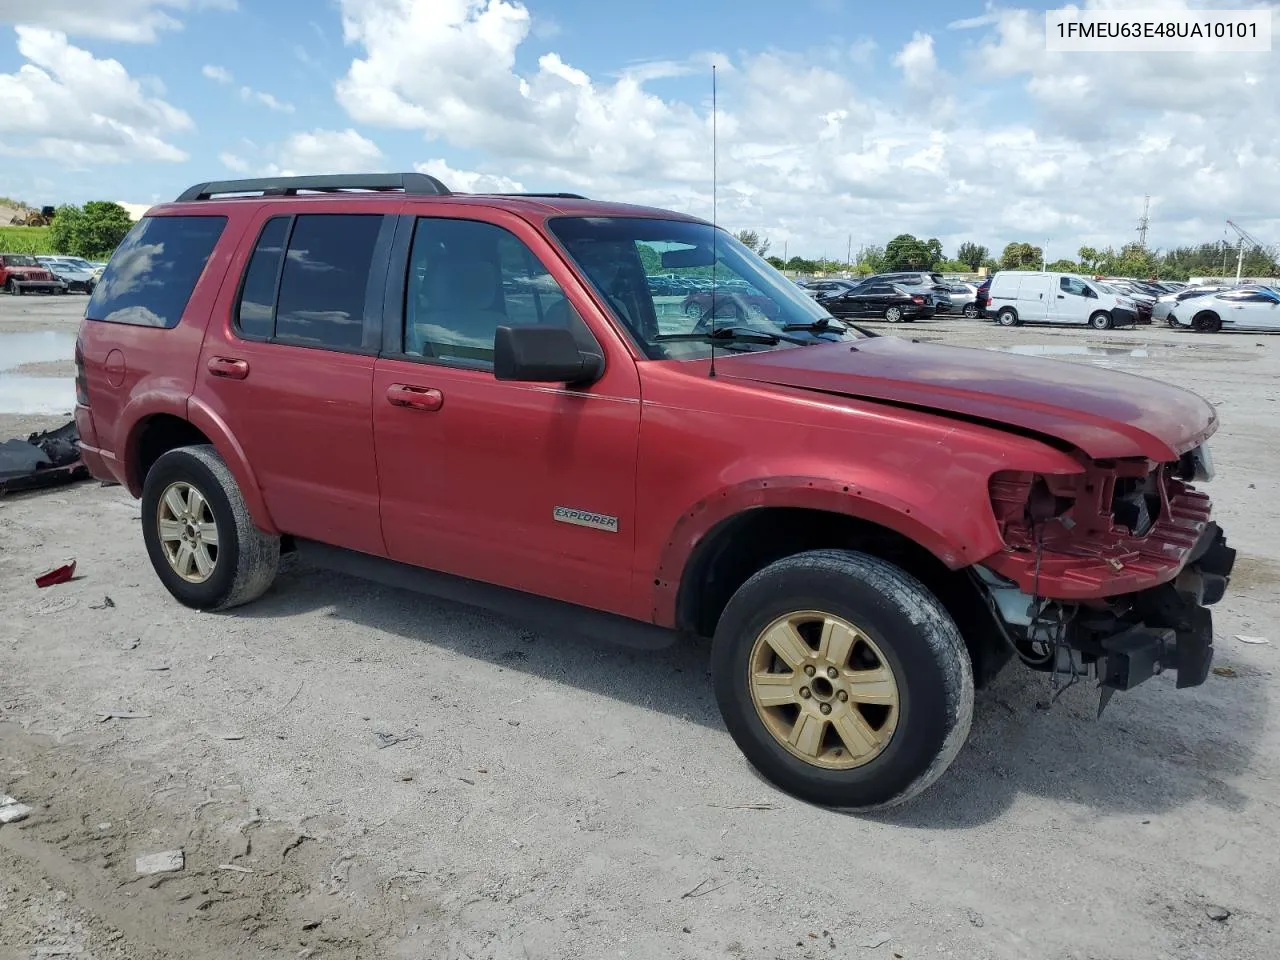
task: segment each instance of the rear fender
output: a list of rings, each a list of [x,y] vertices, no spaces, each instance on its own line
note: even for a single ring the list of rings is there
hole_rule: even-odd
[[[818,477],[792,476],[747,481],[719,490],[683,512],[665,545],[658,568],[652,577],[653,617],[658,624],[675,623],[677,597],[684,569],[697,546],[719,523],[744,511],[765,507],[804,508],[846,515],[887,527],[925,548],[950,569],[961,569],[1004,548],[989,503],[974,504],[982,509],[958,509],[955,499],[941,499],[924,506],[904,500],[889,491],[854,482],[841,482]]]

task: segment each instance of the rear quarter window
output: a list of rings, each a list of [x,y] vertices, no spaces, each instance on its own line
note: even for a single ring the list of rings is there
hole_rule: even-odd
[[[98,321],[164,328],[176,327],[226,223],[226,218],[218,216],[175,216],[171,217],[145,217],[134,226],[113,255],[86,308],[86,317]]]

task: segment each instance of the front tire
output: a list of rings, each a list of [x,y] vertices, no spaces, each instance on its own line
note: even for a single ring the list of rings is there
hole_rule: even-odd
[[[11,295],[18,296],[23,294],[22,289],[14,279],[10,278],[6,285],[6,291]]]
[[[1019,325],[1019,319],[1017,313],[1011,308],[1005,308],[1000,310],[997,316],[997,322],[1001,325],[1007,327],[1013,327]]]
[[[716,697],[729,732],[750,763],[780,789],[816,804],[863,809],[892,806],[905,802],[929,786],[947,769],[966,739],[972,718],[974,693],[972,667],[963,639],[945,608],[918,580],[883,560],[853,551],[825,550],[802,553],[779,561],[754,574],[731,598],[716,629],[712,653],[712,673]]]
[[[177,448],[162,455],[149,470],[143,486],[142,511],[144,541],[154,569],[169,592],[182,604],[200,610],[228,609],[258,599],[273,582],[279,562],[280,538],[262,532],[255,527],[238,486],[228,467],[210,444]]]
[[[1106,330],[1111,328],[1113,324],[1113,320],[1111,314],[1105,311],[1098,311],[1090,317],[1089,324],[1093,329],[1102,330]]]
[[[1208,333],[1214,333],[1219,332],[1222,328],[1222,322],[1220,317],[1211,311],[1204,311],[1194,316],[1192,322],[1192,329],[1197,332]]]
[[[963,316],[967,319],[974,319],[978,317],[978,310],[975,304],[966,304],[963,309]]]

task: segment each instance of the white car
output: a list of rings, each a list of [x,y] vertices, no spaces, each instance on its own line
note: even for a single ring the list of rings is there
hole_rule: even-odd
[[[1170,326],[1177,326],[1176,320],[1172,315],[1177,306],[1186,300],[1211,294],[1218,293],[1231,288],[1224,285],[1206,286],[1189,288],[1165,295],[1157,299],[1153,307],[1153,323],[1165,322]]]
[[[1188,299],[1177,305],[1171,316],[1179,326],[1202,332],[1216,332],[1222,330],[1280,331],[1280,293],[1268,287],[1253,287],[1233,289]]]
[[[1003,326],[1016,326],[1026,322],[1053,323],[1087,325],[1100,330],[1137,323],[1137,310],[1134,302],[1103,283],[1074,274],[1026,271],[998,271],[992,279],[985,315],[994,319]]]

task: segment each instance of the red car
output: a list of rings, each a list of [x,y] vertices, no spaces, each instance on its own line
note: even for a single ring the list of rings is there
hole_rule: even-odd
[[[30,290],[40,290],[51,293],[61,291],[62,285],[49,270],[42,266],[33,256],[18,254],[0,254],[0,288],[11,295],[20,295]]]
[[[270,588],[281,553],[506,612],[543,628],[653,647],[680,634],[709,641],[714,690],[728,730],[749,760],[779,787],[812,801],[855,808],[900,803],[935,781],[965,742],[978,687],[1015,657],[1063,682],[1092,674],[1108,695],[1170,670],[1182,688],[1204,682],[1213,656],[1210,605],[1223,596],[1234,559],[1197,484],[1213,473],[1206,441],[1219,425],[1212,406],[1181,388],[1090,367],[863,333],[843,324],[725,232],[683,214],[557,195],[457,195],[426,175],[390,174],[201,183],[143,217],[118,249],[90,301],[77,345],[77,420],[84,458],[98,478],[119,480],[142,501],[143,540],[158,576],[180,603],[206,610],[251,602]],[[732,322],[659,315],[645,277],[714,267],[721,282],[750,285],[771,310]]]

